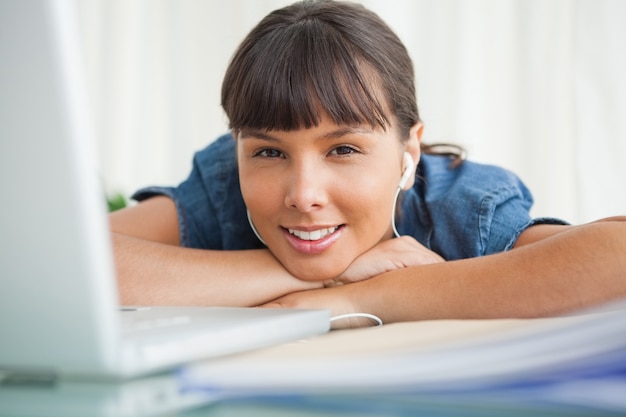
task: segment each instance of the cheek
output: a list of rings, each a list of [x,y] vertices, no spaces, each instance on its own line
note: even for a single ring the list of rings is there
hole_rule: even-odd
[[[388,173],[393,171],[393,167],[382,166],[378,165],[356,169],[333,169],[328,166],[326,171],[320,171],[316,180],[322,182],[325,193],[328,197],[328,204],[325,208],[335,214],[329,217],[337,220],[341,219],[357,227],[358,235],[363,238],[371,240],[374,236],[385,232],[390,224],[391,220],[391,214],[398,178]],[[239,172],[240,176],[240,186],[246,206],[255,219],[257,228],[263,229],[265,220],[275,218],[278,213],[284,212],[285,194],[281,179],[290,174],[283,172],[278,176],[275,171],[242,167]],[[372,171],[385,173],[382,175],[369,175]]]
[[[358,224],[360,225],[361,233],[377,235],[386,231],[391,221],[391,215],[396,188],[393,178],[385,176],[362,175],[352,183],[345,187],[341,197],[338,197],[337,200],[341,199],[342,205],[346,214]]]
[[[244,201],[248,210],[252,213],[261,213],[265,212],[277,201],[278,187],[258,173],[252,173],[248,174],[240,172],[240,187]]]

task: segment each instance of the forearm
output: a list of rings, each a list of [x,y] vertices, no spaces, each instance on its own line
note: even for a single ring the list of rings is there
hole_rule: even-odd
[[[231,251],[215,251],[199,250],[164,244],[113,233],[113,243],[120,296],[122,305],[184,305],[255,306],[291,292],[315,288],[322,284],[301,281],[291,276],[267,250]]]
[[[338,289],[351,299],[358,310],[375,314],[387,322],[427,319],[456,318],[532,317],[553,315],[626,296],[626,223],[622,221],[605,221],[577,227],[509,252],[485,257],[402,269]]]

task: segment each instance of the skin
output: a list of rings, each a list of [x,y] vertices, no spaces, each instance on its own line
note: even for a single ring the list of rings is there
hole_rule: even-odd
[[[419,135],[421,124],[411,130],[409,141],[402,143],[393,129],[372,128],[367,126],[350,127],[340,126],[324,120],[316,127],[290,132],[242,131],[237,142],[240,183],[243,197],[257,230],[278,261],[293,275],[305,281],[331,281],[345,271],[355,259],[376,245],[392,238],[391,217],[397,185],[403,169],[402,154],[408,151],[416,161],[419,157]],[[435,255],[428,250],[429,257]],[[377,175],[366,175],[373,172]]]
[[[242,193],[254,224],[271,250],[237,251],[214,251],[180,248],[175,204],[167,197],[157,197],[110,215],[121,300],[122,304],[255,306],[301,308],[328,308],[334,315],[357,312],[373,313],[385,322],[448,318],[534,317],[553,315],[626,296],[626,217],[616,217],[578,226],[536,225],[524,231],[510,252],[448,263],[410,237],[392,238],[390,219],[395,190],[403,170],[403,152],[408,152],[418,161],[422,127],[419,123],[411,129],[409,137],[402,142],[392,127],[386,131],[360,126],[356,127],[337,126],[324,120],[317,127],[295,131],[243,131],[238,139],[237,148]],[[329,228],[334,232],[319,243],[312,244],[289,233],[287,228],[309,233]],[[335,322],[335,327],[353,327],[371,325],[365,318]]]
[[[626,218],[619,217],[577,226],[536,226],[526,231],[514,249],[508,252],[472,259],[395,269],[349,285],[290,294],[265,305],[269,307],[329,308],[334,312],[366,312],[377,315],[384,323],[429,319],[488,318],[526,318],[554,316],[626,296],[626,264],[623,255],[626,245]],[[338,324],[342,327],[372,325],[366,319]],[[361,262],[367,263],[367,258],[377,252],[376,248],[362,256]]]

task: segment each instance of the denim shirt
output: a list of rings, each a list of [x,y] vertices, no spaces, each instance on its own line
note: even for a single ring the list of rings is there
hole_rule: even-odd
[[[530,192],[517,176],[502,168],[465,161],[456,168],[452,168],[448,156],[421,155],[414,186],[402,193],[401,212],[396,218],[396,226],[400,234],[409,235],[447,260],[461,259],[491,254],[511,249],[522,232],[532,225],[540,223],[568,224],[560,220],[551,218],[531,218],[529,212],[533,202]],[[178,187],[149,187],[140,190],[132,197],[139,202],[156,195],[164,195],[172,198],[176,205],[182,246],[218,250],[238,250],[265,247],[257,238],[248,223],[245,206],[240,190],[236,157],[235,140],[227,133],[194,155],[192,172]]]

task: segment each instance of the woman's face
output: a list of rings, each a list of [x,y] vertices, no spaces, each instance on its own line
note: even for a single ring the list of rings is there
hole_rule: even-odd
[[[287,131],[243,130],[237,139],[237,149],[241,190],[251,218],[259,233],[273,254],[291,274],[303,280],[320,281],[334,278],[343,272],[354,259],[381,241],[392,237],[391,218],[394,199],[403,168],[403,154],[406,145],[400,141],[396,129],[390,128],[385,131],[367,126],[341,126],[324,119],[318,126],[308,129]],[[418,150],[413,149],[413,158],[419,157]]]

